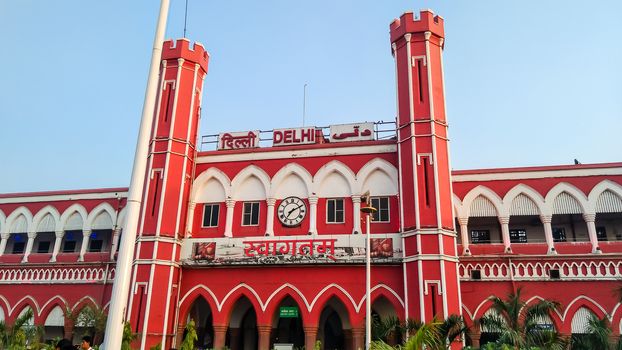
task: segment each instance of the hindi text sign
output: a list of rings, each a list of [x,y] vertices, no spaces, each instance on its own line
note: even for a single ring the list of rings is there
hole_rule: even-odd
[[[224,133],[220,133],[218,137],[218,150],[224,150],[241,149],[254,148],[259,147],[259,130],[254,131],[234,132]]]
[[[374,123],[356,123],[354,124],[350,124],[330,125],[330,142],[342,142],[353,141],[374,140]]]

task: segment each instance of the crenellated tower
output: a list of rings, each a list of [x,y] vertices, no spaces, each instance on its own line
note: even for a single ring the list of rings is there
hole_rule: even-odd
[[[407,12],[390,24],[392,51],[395,60],[397,95],[397,126],[399,161],[400,211],[401,230],[404,240],[404,268],[407,317],[429,322],[434,316],[444,318],[451,314],[461,314],[457,268],[458,264],[452,204],[447,125],[446,118],[442,58],[444,39],[444,28],[443,19],[428,10],[422,10],[417,19],[412,12]]]
[[[188,200],[197,149],[197,135],[200,113],[203,82],[207,72],[209,56],[203,46],[196,44],[192,47],[186,38],[175,41],[166,41],[163,46],[158,94],[152,131],[142,208],[139,225],[128,311],[133,331],[139,333],[140,349],[147,349],[159,343],[166,349],[171,347],[177,330],[174,328],[180,275],[179,256],[181,241],[184,237]]]

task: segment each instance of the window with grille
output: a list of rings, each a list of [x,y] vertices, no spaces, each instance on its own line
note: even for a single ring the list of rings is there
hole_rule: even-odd
[[[606,228],[603,226],[598,226],[600,227],[596,227],[596,232],[598,241],[605,241],[609,240],[607,238]]]
[[[344,223],[344,199],[327,199],[327,206],[326,223]]]
[[[566,242],[567,240],[565,230],[565,228],[559,227],[553,227],[552,231],[553,235],[553,238],[554,242]]]
[[[257,226],[259,223],[259,202],[245,202],[243,206],[243,221],[242,226]]]
[[[377,211],[373,213],[373,222],[390,222],[389,203],[389,197],[378,197],[376,198],[371,198],[371,203],[372,207],[376,208]]]
[[[527,234],[525,229],[511,229],[509,233],[510,235],[510,242],[513,243],[527,243]]]
[[[218,225],[219,211],[220,205],[218,204],[205,204],[204,207],[203,216],[202,227],[217,227]]]
[[[490,238],[490,231],[488,230],[471,230],[470,234],[471,238],[471,243],[474,244],[482,244],[491,243]]]

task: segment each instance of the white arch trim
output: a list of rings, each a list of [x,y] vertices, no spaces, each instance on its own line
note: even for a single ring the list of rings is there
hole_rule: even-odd
[[[600,310],[601,310],[603,314],[607,316],[610,322],[611,320],[612,315],[609,315],[603,307],[597,302],[591,298],[583,295],[580,295],[575,298],[569,303],[564,311],[562,321],[565,321],[568,312],[573,305],[583,299],[588,301],[590,302],[589,306],[594,305]]]
[[[64,304],[66,308],[68,305],[68,303],[65,298],[64,298],[60,295],[56,295],[48,299],[48,300],[41,308],[40,312],[38,315],[38,316],[42,316],[42,313],[50,303],[52,303],[53,300],[60,299]]]
[[[231,187],[232,189],[231,193],[231,197],[235,198],[238,194],[236,190],[240,188],[240,185],[243,181],[252,176],[256,177],[260,181],[264,188],[264,192],[267,196],[270,192],[270,179],[266,172],[262,169],[254,165],[249,165],[240,171],[234,178],[231,183]]]
[[[50,205],[47,205],[36,213],[33,218],[33,227],[32,225],[33,230],[37,230],[40,223],[49,213],[53,218],[55,223],[55,230],[58,231],[60,224],[60,214],[56,208]]]
[[[505,216],[509,215],[509,208],[506,212],[504,209],[503,201],[498,194],[493,191],[489,188],[482,185],[478,185],[472,189],[467,193],[462,201],[462,207],[461,214],[465,216],[458,216],[461,217],[470,217],[470,208],[472,203],[477,197],[482,196],[487,199],[492,203],[496,210],[498,216]]]
[[[95,207],[88,215],[87,219],[85,223],[85,229],[91,229],[94,222],[98,215],[104,212],[109,213],[113,226],[116,221],[116,213],[113,207],[108,203],[104,202]]]
[[[398,171],[392,164],[385,160],[380,158],[374,158],[365,164],[359,171],[356,176],[355,188],[353,190],[354,193],[362,193],[365,189],[361,188],[367,179],[374,171],[378,170],[386,174],[390,179],[395,186],[397,191],[398,185]]]
[[[60,229],[58,230],[63,230],[67,221],[71,216],[74,212],[76,212],[81,216],[83,223],[83,230],[85,227],[86,219],[88,218],[88,214],[85,208],[80,204],[77,203],[72,205],[65,210],[61,216],[60,223]]]
[[[90,300],[93,304],[94,305],[98,305],[98,304],[92,297],[88,296],[84,296],[75,303],[74,304],[71,309],[73,313],[74,310],[75,312],[76,307],[85,300]],[[80,311],[82,311],[81,309]]]
[[[0,210],[0,233],[4,233],[5,232],[6,222],[6,217],[2,210]]]
[[[211,179],[214,179],[219,182],[222,186],[225,192],[226,197],[231,197],[231,181],[225,173],[215,167],[211,167],[201,173],[193,182],[190,197],[190,202],[195,202],[200,190],[202,190],[204,185]]]
[[[566,192],[572,197],[577,200],[583,211],[583,213],[593,212],[593,209],[588,202],[588,197],[580,190],[576,187],[566,182],[562,182],[557,184],[546,194],[545,201],[545,206],[547,209],[547,211],[553,212],[553,207],[555,200],[561,193]]]
[[[16,302],[10,310],[10,314],[12,315],[16,311],[15,308],[22,303],[22,301],[26,300],[30,300],[34,306],[35,309],[33,309],[33,314],[38,315],[40,315],[40,311],[41,309],[39,305],[35,299],[29,295],[27,295]],[[26,305],[32,307],[31,304]]]
[[[335,172],[339,174],[344,177],[349,186],[348,190],[350,194],[356,194],[353,192],[356,188],[355,181],[355,175],[352,170],[343,163],[336,160],[332,160],[320,168],[313,178],[313,192],[317,193],[322,183],[331,173]]]
[[[507,192],[503,199],[503,212],[506,216],[509,215],[513,200],[521,194],[523,194],[533,201],[541,215],[551,215],[551,213],[546,210],[544,202],[542,195],[529,186],[521,183],[514,186],[511,190]]]
[[[25,218],[27,223],[27,232],[32,232],[33,230],[32,221],[33,223],[33,217],[29,209],[23,206],[20,206],[13,211],[6,219],[6,224],[5,233],[9,233],[15,221],[23,214]]]
[[[530,303],[536,300],[539,302],[540,301],[542,301],[547,300],[537,295],[535,295],[528,299],[525,303],[524,308],[529,306]],[[560,310],[556,309],[554,311],[559,317],[559,318],[563,320],[562,314],[561,314]],[[521,311],[522,313],[522,310]]]
[[[608,190],[612,192],[621,198],[622,198],[622,186],[610,180],[603,180],[595,186],[590,192],[588,196],[588,201],[594,210],[591,213],[595,212],[596,204],[599,197],[604,191]]]
[[[280,169],[273,177],[271,182],[270,191],[268,197],[274,198],[278,189],[286,178],[291,175],[295,175],[299,177],[303,182],[305,184],[307,193],[311,194],[313,185],[313,179],[311,175],[305,168],[300,165],[296,163],[289,163]]]

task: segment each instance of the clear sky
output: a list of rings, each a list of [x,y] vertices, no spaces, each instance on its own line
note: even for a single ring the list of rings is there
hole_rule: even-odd
[[[576,158],[585,163],[622,161],[622,1],[379,1],[375,0],[253,1],[221,1],[189,0],[187,38],[203,43],[212,56],[204,90],[201,134],[302,125],[302,88],[307,83],[307,126],[395,119],[394,65],[388,36],[389,23],[405,11],[430,8],[445,18],[446,38],[444,57],[448,116],[454,169],[569,164]],[[159,1],[42,1],[0,1],[0,31],[3,43],[0,52],[0,193],[10,192],[128,186],[149,65]],[[167,38],[183,36],[184,0],[171,0]]]

